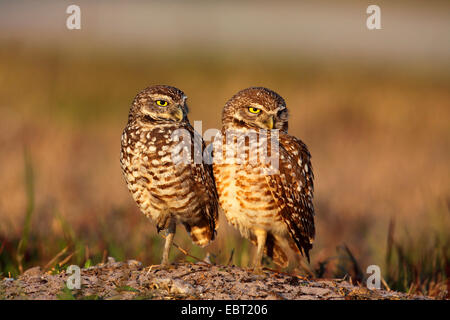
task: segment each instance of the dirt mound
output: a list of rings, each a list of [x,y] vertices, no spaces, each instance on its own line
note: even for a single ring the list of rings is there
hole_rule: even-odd
[[[64,271],[58,274],[44,273],[37,267],[28,270],[17,279],[6,278],[0,281],[0,299],[7,299],[234,299],[385,299],[427,299],[426,297],[409,295],[392,291],[374,290],[356,286],[341,280],[308,280],[297,276],[265,270],[260,274],[254,274],[249,270],[233,266],[210,265],[203,263],[192,264],[188,263],[177,263],[167,269],[163,269],[158,266],[143,267],[140,262],[132,260],[125,262],[117,262],[110,258],[107,263],[81,270],[81,289],[69,290],[66,286],[66,281],[70,275]]]

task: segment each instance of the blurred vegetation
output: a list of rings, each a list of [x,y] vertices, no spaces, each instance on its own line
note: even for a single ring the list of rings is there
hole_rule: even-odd
[[[0,45],[0,163],[0,274],[15,277],[31,266],[39,265],[50,272],[58,272],[72,263],[86,267],[105,261],[109,255],[119,260],[135,259],[148,264],[159,264],[163,242],[153,226],[137,209],[128,193],[118,165],[118,150],[121,131],[125,124],[129,105],[135,94],[148,85],[159,83],[175,85],[187,93],[191,107],[190,121],[203,119],[203,129],[220,126],[221,105],[236,91],[252,85],[264,85],[277,91],[285,97],[291,112],[290,132],[307,142],[311,150],[316,175],[317,241],[312,253],[311,265],[296,261],[287,271],[318,277],[346,277],[364,284],[366,267],[374,263],[381,267],[385,287],[448,299],[450,207],[448,172],[449,153],[450,77],[446,71],[430,73],[412,68],[385,68],[381,65],[369,66],[357,61],[320,62],[302,57],[288,57],[280,59],[192,52],[160,53],[141,52],[125,53],[66,51],[60,48],[46,49],[27,48],[16,43]],[[248,266],[255,249],[221,218],[219,237],[206,251],[193,245],[184,231],[180,228],[174,240],[192,255],[202,259],[210,251],[212,262]],[[196,261],[173,247],[170,261],[182,260]],[[68,292],[63,292],[61,298],[73,298]],[[268,260],[267,267],[275,268]]]

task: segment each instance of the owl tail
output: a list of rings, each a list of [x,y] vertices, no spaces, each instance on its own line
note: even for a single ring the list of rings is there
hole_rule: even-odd
[[[266,254],[272,259],[275,264],[283,268],[287,267],[289,262],[287,256],[273,235],[269,233],[267,237],[265,251]]]
[[[278,242],[272,234],[268,233],[266,241],[266,245],[264,249],[264,253],[273,260],[274,263],[280,267],[283,268],[287,267],[289,263],[289,261],[287,256],[281,247]],[[256,239],[251,239],[252,243],[257,246],[257,242]]]
[[[187,231],[189,232],[193,242],[197,245],[201,247],[204,247],[208,245],[215,237],[215,231],[213,227],[212,229],[210,223],[207,219],[203,219],[194,225],[185,225]]]

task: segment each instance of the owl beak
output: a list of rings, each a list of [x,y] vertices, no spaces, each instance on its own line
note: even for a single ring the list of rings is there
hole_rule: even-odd
[[[171,115],[175,117],[175,118],[178,122],[183,120],[184,116],[184,114],[182,108],[179,106],[178,108],[171,112]]]
[[[269,130],[272,130],[274,126],[274,120],[273,116],[270,116],[264,123]]]

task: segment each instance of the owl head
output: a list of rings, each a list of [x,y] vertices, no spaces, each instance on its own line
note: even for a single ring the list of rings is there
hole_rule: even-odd
[[[274,91],[263,87],[251,87],[240,91],[234,95],[231,99],[227,101],[223,110],[222,123],[225,128],[247,127],[255,129],[267,129],[265,130],[278,129],[287,133],[288,125],[288,112],[284,99]]]
[[[188,108],[186,102],[186,95],[180,90],[172,86],[160,85],[156,85],[148,87],[137,94],[133,101],[130,112],[128,121],[138,119],[144,122],[181,122],[187,120]]]

